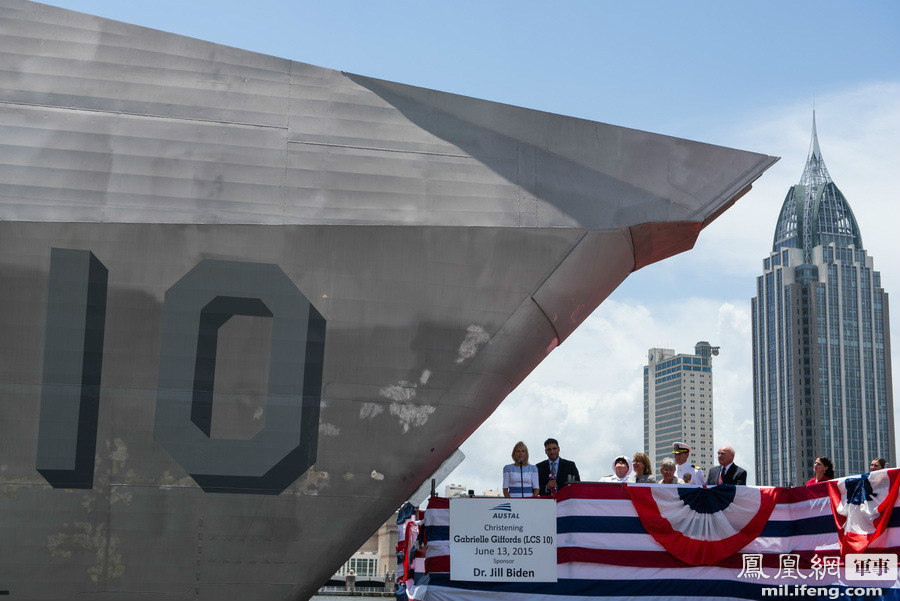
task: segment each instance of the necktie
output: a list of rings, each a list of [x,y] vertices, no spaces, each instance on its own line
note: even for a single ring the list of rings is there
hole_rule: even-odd
[[[718,477],[718,484],[722,484],[723,482],[723,477],[725,469],[724,467],[720,469]]]

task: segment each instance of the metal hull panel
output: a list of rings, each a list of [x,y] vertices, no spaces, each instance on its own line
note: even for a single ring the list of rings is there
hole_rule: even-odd
[[[8,188],[0,198],[0,218],[21,220],[207,223],[325,223],[607,228],[658,221],[702,221],[748,185],[773,161],[772,157],[388,82],[271,57],[18,0],[5,0],[0,7],[4,68],[0,70],[4,156],[0,169]]]
[[[530,296],[582,237],[576,230],[545,229],[325,226],[259,226],[2,222],[0,226],[0,261],[5,283],[0,291],[3,429],[0,445],[4,466],[0,514],[18,549],[0,569],[0,579],[25,598],[52,598],[61,591],[181,593],[189,586],[211,595],[216,583],[232,582],[234,599],[262,584],[286,580],[314,591],[329,574],[311,560],[326,543],[338,558],[348,554],[368,536],[368,530],[426,478],[555,345],[556,333]],[[280,495],[206,494],[156,437],[164,307],[167,291],[204,259],[278,265],[328,321],[319,427],[316,464]],[[90,490],[53,489],[35,469],[35,441],[39,429],[45,340],[34,333],[44,331],[52,248],[90,250],[109,273],[95,472]],[[239,332],[220,338],[216,362],[233,367],[231,373],[215,374],[217,395],[213,412],[216,437],[239,440],[253,434],[280,399],[253,390],[253,382],[264,380],[266,361],[251,360],[266,353],[267,333]],[[627,239],[615,232],[609,236],[619,245]],[[478,352],[489,344],[496,348],[490,355]],[[59,579],[41,577],[50,568]]]

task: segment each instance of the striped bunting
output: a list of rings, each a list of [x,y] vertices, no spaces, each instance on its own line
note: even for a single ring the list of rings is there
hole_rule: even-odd
[[[810,487],[770,488],[715,486],[698,496],[723,493],[726,500],[711,500],[725,507],[738,506],[737,515],[728,518],[730,526],[705,526],[700,530],[712,547],[738,533],[762,512],[767,518],[755,526],[755,536],[724,556],[707,556],[702,552],[685,557],[667,550],[640,508],[653,495],[662,499],[657,506],[664,517],[675,497],[684,497],[696,507],[699,487],[644,484],[578,483],[563,488],[557,499],[558,583],[488,583],[450,580],[449,531],[449,500],[437,497],[430,499],[424,520],[426,546],[424,574],[419,573],[408,588],[410,601],[519,601],[547,601],[565,599],[631,599],[645,601],[680,601],[781,598],[832,599],[886,599],[900,601],[900,582],[846,580],[843,566],[828,570],[828,562],[841,562],[841,544],[830,492],[835,488],[846,495],[844,479]],[[900,553],[900,511],[892,511],[900,502],[895,494],[888,509],[884,497],[879,498],[882,517],[881,534],[868,543],[867,553]],[[857,587],[878,587],[882,595],[847,595]],[[683,516],[670,522],[667,532],[687,523]],[[891,486],[900,478],[900,468],[889,474]],[[748,556],[758,560],[757,569],[748,569]],[[790,571],[790,559],[796,559],[796,570]],[[744,503],[739,497],[749,497],[751,504]],[[808,589],[819,587],[816,595]]]
[[[398,526],[397,561],[396,595],[397,601],[407,601],[414,598],[407,595],[407,587],[414,587],[416,574],[425,575],[425,558],[418,552],[419,531],[423,523],[423,517],[420,510],[416,509],[411,503],[407,502],[398,511],[398,516],[396,522]]]

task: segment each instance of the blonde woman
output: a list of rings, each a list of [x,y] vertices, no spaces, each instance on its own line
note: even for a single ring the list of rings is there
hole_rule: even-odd
[[[536,466],[529,464],[529,455],[527,446],[520,440],[514,445],[511,455],[513,463],[503,467],[503,491],[504,497],[537,497],[539,492],[538,470]]]
[[[655,478],[653,475],[652,465],[648,456],[642,452],[637,452],[633,454],[632,466],[634,475],[633,476],[633,481],[637,483],[655,483]]]

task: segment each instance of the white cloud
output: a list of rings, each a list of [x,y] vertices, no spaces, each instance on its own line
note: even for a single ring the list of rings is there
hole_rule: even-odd
[[[716,429],[730,434],[726,439],[737,448],[752,453],[752,428],[739,438],[732,437],[749,414],[753,398],[741,388],[747,383],[734,374],[750,358],[729,350],[731,341],[749,334],[749,309],[742,309],[734,303],[698,298],[672,298],[661,311],[653,313],[644,305],[608,300],[559,348],[555,350],[473,435],[461,448],[468,459],[448,477],[448,482],[462,483],[478,492],[499,488],[502,465],[510,462],[509,455],[514,443],[521,439],[528,444],[533,464],[544,458],[542,441],[551,436],[559,440],[563,456],[577,461],[583,480],[596,480],[609,473],[614,456],[643,450],[643,391],[642,370],[648,349],[657,346],[673,348],[678,352],[693,352],[695,342],[706,340],[723,347],[722,354],[715,359],[714,394],[741,400],[730,404],[736,409],[716,415]]]

